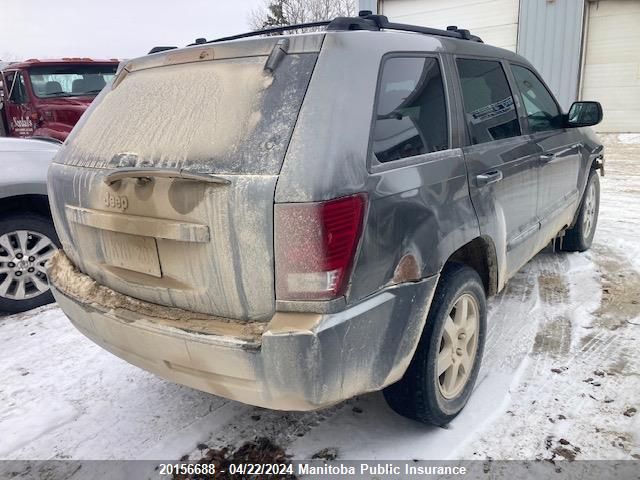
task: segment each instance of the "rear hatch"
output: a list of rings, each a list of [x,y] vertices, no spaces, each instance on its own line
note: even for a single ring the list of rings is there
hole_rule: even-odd
[[[55,223],[65,250],[77,267],[99,283],[127,295],[150,302],[228,318],[262,320],[269,318],[275,310],[273,242],[273,209],[275,184],[323,38],[322,33],[285,38],[279,37],[194,47],[153,55],[129,62],[90,107],[55,159],[49,173],[49,191]]]

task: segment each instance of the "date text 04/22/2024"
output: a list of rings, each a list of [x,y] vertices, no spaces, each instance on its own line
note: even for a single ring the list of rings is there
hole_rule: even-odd
[[[320,464],[302,462],[295,464],[265,464],[253,463],[228,465],[226,469],[216,471],[215,464],[173,463],[159,465],[159,475],[212,475],[226,473],[232,475],[291,475],[295,473],[299,475],[372,475],[416,475],[420,476],[429,475],[464,475],[468,472],[464,466],[425,466],[405,464],[401,465],[389,463],[382,464],[376,463],[346,464],[342,463]]]

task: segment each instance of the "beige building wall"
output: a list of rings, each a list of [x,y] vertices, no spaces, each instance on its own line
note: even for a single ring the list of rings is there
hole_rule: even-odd
[[[588,6],[581,98],[587,100],[598,100],[603,105],[604,115],[603,123],[595,128],[602,132],[640,132],[640,0],[601,0],[596,2],[590,2]]]
[[[393,21],[437,28],[445,28],[449,25],[456,25],[460,28],[469,29],[473,34],[481,37],[486,43],[515,51],[517,40],[518,8],[519,0],[385,0],[380,3],[381,13]]]

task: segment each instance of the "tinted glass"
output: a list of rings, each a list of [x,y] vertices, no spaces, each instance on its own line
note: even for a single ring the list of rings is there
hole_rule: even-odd
[[[562,119],[562,115],[555,102],[552,96],[544,85],[535,74],[526,68],[512,64],[511,68],[516,81],[517,87],[520,91],[527,116],[530,130],[534,132],[561,128],[563,123]]]
[[[500,63],[495,61],[468,59],[458,59],[457,63],[462,87],[465,111],[472,143],[478,144],[520,135],[521,132],[512,94],[505,74]]]
[[[379,162],[385,162],[446,149],[448,148],[448,128],[445,96],[441,73],[436,59],[420,57],[394,57],[384,61],[373,130],[373,150]]]

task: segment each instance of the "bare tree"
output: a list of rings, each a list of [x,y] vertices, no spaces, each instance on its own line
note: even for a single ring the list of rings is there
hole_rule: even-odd
[[[357,0],[264,0],[264,4],[251,12],[249,16],[249,22],[252,29],[257,30],[273,27],[328,20],[338,16],[354,16],[357,12]]]

